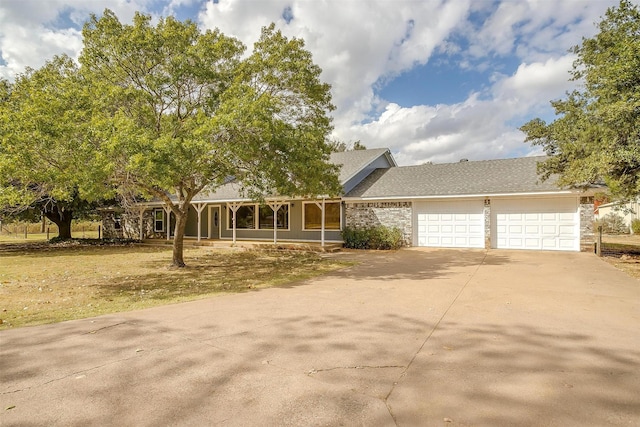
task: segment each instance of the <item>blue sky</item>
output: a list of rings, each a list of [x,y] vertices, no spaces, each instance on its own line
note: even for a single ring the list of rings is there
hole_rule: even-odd
[[[574,56],[567,50],[597,31],[595,24],[617,0],[228,0],[1,0],[0,5],[0,77],[11,79],[27,67],[38,67],[55,54],[65,53],[76,58],[82,46],[80,28],[91,12],[100,15],[105,8],[113,10],[123,23],[129,23],[136,10],[156,16],[172,15],[182,20],[191,19],[204,29],[217,27],[251,47],[258,37],[261,27],[273,22],[289,37],[302,37],[323,72],[322,78],[331,85],[335,105],[333,138],[348,142],[359,140],[369,148],[389,147],[400,164],[437,163],[456,161],[462,158],[474,160],[534,155],[539,153],[524,142],[518,127],[535,117],[553,120],[549,100],[560,98],[577,84],[568,80]]]

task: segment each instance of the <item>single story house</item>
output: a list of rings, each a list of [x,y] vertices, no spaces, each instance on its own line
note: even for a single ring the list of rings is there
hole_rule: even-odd
[[[203,192],[194,199],[186,230],[186,238],[199,239],[324,242],[342,242],[341,231],[344,227],[361,227],[383,225],[401,228],[407,246],[580,251],[593,248],[593,193],[559,188],[551,181],[540,182],[537,173],[537,164],[544,157],[531,157],[497,160],[477,161],[398,167],[388,148],[333,153],[330,161],[341,166],[340,179],[344,192],[341,197],[309,199],[267,199],[265,206],[241,196],[239,184],[230,182],[209,193]],[[131,219],[128,226],[139,231],[141,237],[171,238],[172,217],[157,201],[141,205],[140,218],[144,227],[138,227],[139,220]]]

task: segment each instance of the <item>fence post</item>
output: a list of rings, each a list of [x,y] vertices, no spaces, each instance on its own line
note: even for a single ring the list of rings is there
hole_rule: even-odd
[[[596,255],[600,257],[602,256],[602,237],[603,229],[602,225],[598,225],[597,230],[596,252]]]
[[[27,240],[28,234],[28,224],[25,224],[25,228],[24,233],[25,240]]]
[[[98,225],[98,238],[100,241],[101,237],[101,225]]]
[[[47,240],[49,240],[50,234],[50,227],[48,227],[47,226],[46,231]]]

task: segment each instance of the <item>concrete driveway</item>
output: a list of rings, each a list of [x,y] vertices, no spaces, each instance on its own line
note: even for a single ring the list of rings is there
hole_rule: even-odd
[[[292,285],[129,313],[0,332],[0,426],[80,425],[155,426],[164,425],[291,426],[455,426],[546,425],[569,426],[640,425],[640,284],[589,253],[575,253],[413,249],[390,253],[335,254],[360,259],[363,264],[319,278]]]

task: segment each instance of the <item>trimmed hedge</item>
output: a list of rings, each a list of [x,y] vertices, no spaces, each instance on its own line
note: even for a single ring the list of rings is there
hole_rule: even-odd
[[[381,226],[363,228],[345,227],[342,232],[343,239],[345,248],[358,249],[372,249],[387,250],[398,249],[404,245],[402,231],[396,227]]]

